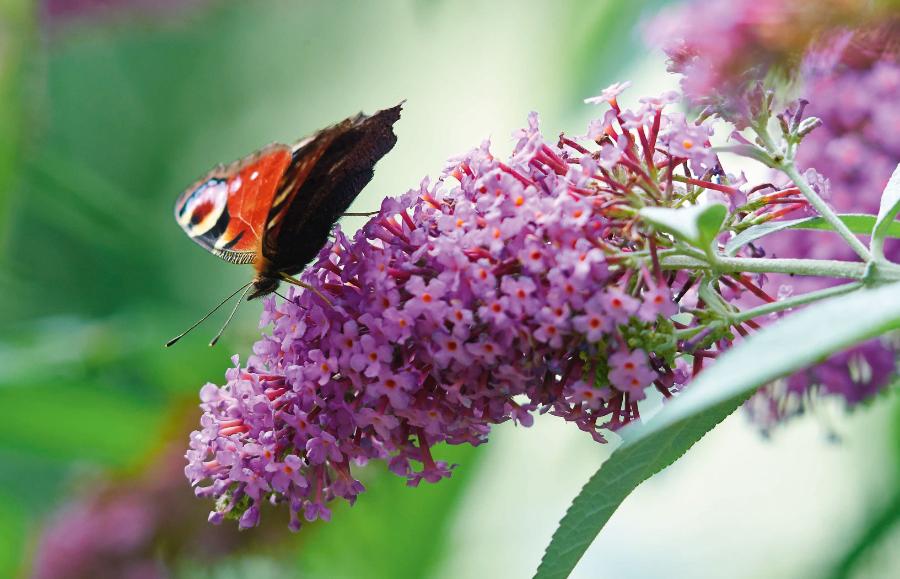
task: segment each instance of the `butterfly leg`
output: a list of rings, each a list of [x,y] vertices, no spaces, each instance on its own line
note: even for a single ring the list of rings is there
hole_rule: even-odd
[[[372,212],[346,212],[341,214],[342,217],[352,216],[359,217],[367,217],[377,215],[380,211],[374,211]]]
[[[309,290],[319,297],[327,304],[333,308],[333,304],[329,298],[328,298],[316,288],[306,283],[296,279],[284,273],[282,273],[280,277],[284,281],[290,284]]]

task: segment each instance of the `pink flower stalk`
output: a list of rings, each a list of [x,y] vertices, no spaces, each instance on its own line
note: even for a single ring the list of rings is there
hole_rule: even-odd
[[[433,456],[439,443],[478,445],[486,441],[492,425],[512,420],[529,427],[535,411],[559,416],[604,442],[601,429],[615,429],[639,416],[638,403],[650,388],[668,397],[676,382],[676,344],[668,318],[679,310],[668,288],[676,276],[627,265],[630,252],[649,248],[629,203],[658,204],[685,190],[668,177],[688,162],[708,173],[715,162],[708,143],[709,129],[661,111],[669,99],[650,99],[637,111],[620,111],[613,98],[613,113],[594,127],[602,144],[561,138],[559,144],[545,143],[533,113],[508,162],[492,156],[487,143],[452,162],[440,179],[383,202],[380,213],[350,240],[338,230],[303,279],[329,296],[330,305],[311,292],[289,293],[287,302],[267,301],[260,325],[274,328],[254,346],[254,353],[242,367],[236,356],[223,388],[208,383],[202,390],[202,430],[192,433],[186,473],[200,495],[217,499],[211,522],[237,517],[242,528],[256,526],[262,502],[287,503],[294,531],[306,520],[330,518],[329,502],[339,496],[352,503],[364,489],[351,470],[373,459],[388,461],[390,469],[414,486],[450,476],[453,466]]]

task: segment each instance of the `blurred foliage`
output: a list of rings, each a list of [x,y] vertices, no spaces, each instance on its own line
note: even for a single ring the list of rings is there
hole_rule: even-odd
[[[635,60],[637,55],[642,55],[647,49],[642,37],[645,32],[640,25],[642,17],[651,14],[667,3],[666,0],[634,0],[627,2],[583,2],[571,24],[572,40],[575,45],[571,67],[573,74],[570,80],[573,94],[591,96],[604,86],[601,81],[619,78]]]
[[[866,560],[878,547],[883,547],[885,541],[900,524],[900,490],[884,504],[880,504],[870,515],[870,521],[862,531],[849,543],[849,547],[844,556],[836,566],[831,577],[835,579],[849,579],[856,576],[856,572],[865,567]]]
[[[26,113],[26,97],[25,67],[27,51],[33,43],[33,22],[30,2],[26,0],[0,0],[0,224],[6,223],[9,199],[8,191],[14,181],[22,147]],[[4,227],[0,232],[0,251],[4,247],[6,236]]]
[[[317,526],[316,531],[299,551],[300,569],[304,577],[343,579],[366,577],[398,578],[403,577],[428,577],[440,562],[452,518],[461,497],[477,468],[471,448],[441,445],[436,450],[436,456],[451,463],[460,463],[451,478],[435,485],[424,483],[418,488],[407,487],[404,480],[390,473],[380,464],[363,482],[368,490],[351,509],[344,505],[336,509],[333,522]]]

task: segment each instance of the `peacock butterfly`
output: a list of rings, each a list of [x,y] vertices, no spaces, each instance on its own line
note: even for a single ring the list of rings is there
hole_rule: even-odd
[[[240,291],[250,299],[273,293],[282,281],[313,289],[292,277],[301,271],[315,256],[326,242],[331,229],[372,177],[375,163],[392,149],[397,139],[392,126],[400,118],[401,104],[369,116],[361,113],[317,132],[293,145],[272,144],[236,162],[215,168],[182,192],[175,205],[175,219],[191,239],[215,255],[231,263],[254,265],[256,273],[252,281],[240,288],[185,332],[166,343],[172,345]]]

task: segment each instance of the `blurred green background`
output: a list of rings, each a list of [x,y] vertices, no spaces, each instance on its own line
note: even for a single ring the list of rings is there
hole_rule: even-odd
[[[490,138],[501,155],[511,150],[510,134],[536,109],[548,134],[581,133],[592,111],[581,100],[615,80],[633,78],[638,85],[629,98],[673,86],[660,57],[639,46],[634,24],[660,3],[609,0],[464,2],[447,0],[299,1],[0,0],[0,450],[0,577],[27,575],[42,524],[62,505],[102,476],[139,477],[170,440],[186,445],[187,425],[197,422],[196,393],[204,381],[220,382],[233,352],[247,354],[255,337],[259,304],[246,305],[218,347],[206,347],[215,320],[169,351],[161,344],[250,277],[250,269],[222,263],[187,240],[171,217],[172,203],[180,190],[216,163],[231,161],[271,141],[288,142],[360,110],[370,112],[407,98],[396,148],[379,165],[375,178],[353,206],[362,212],[440,172],[445,159]],[[864,564],[847,566],[857,577],[877,577],[896,566],[900,532],[882,523],[897,482],[898,408],[883,404],[838,419],[842,444],[828,444],[821,419],[799,421],[765,442],[741,416],[733,417],[683,461],[639,490],[618,513],[575,572],[581,577],[813,577],[833,571],[844,556],[871,544]],[[527,431],[504,424],[482,449],[442,448],[442,456],[460,464],[450,481],[413,490],[378,465],[364,473],[368,490],[354,508],[338,508],[333,523],[310,526],[297,536],[274,530],[226,556],[159,552],[175,577],[522,577],[533,571],[566,504],[608,453],[578,431],[550,419]],[[342,226],[354,230],[363,220],[346,218]],[[208,506],[197,502],[199,521]]]

